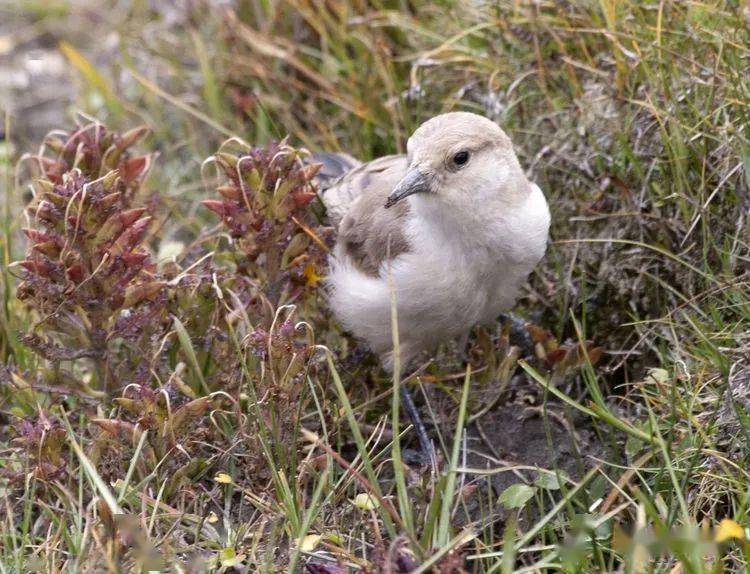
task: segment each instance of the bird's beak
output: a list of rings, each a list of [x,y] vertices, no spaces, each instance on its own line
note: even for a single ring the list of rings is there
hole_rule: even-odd
[[[425,174],[416,168],[410,168],[405,176],[397,185],[390,195],[389,195],[385,204],[385,208],[389,208],[407,196],[419,193],[432,191],[429,180]]]

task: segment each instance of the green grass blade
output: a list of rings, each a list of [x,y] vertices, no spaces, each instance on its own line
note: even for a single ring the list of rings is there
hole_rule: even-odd
[[[452,450],[451,457],[447,474],[445,488],[442,494],[440,516],[434,546],[439,548],[448,544],[451,536],[451,516],[454,503],[454,497],[458,475],[459,461],[463,436],[464,426],[466,418],[471,376],[471,366],[467,365],[462,392]]]
[[[200,383],[201,389],[205,395],[211,394],[208,387],[198,360],[189,334],[178,317],[173,317],[173,325],[177,334],[180,344],[187,357],[189,363]]]

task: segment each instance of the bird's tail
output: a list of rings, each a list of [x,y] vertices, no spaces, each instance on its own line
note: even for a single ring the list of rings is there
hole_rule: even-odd
[[[324,191],[331,187],[338,179],[362,163],[357,160],[348,154],[340,153],[317,152],[312,154],[310,161],[313,163],[318,163],[322,164],[320,171],[315,175],[315,180],[321,190]]]

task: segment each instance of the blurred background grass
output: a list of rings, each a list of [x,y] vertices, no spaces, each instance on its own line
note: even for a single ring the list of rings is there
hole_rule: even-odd
[[[421,121],[444,110],[466,109],[492,117],[511,135],[523,164],[548,197],[553,215],[553,239],[546,260],[533,277],[518,312],[559,342],[591,340],[604,349],[602,361],[567,373],[554,383],[583,415],[596,441],[614,447],[613,463],[577,491],[537,491],[536,512],[521,503],[519,526],[495,518],[496,499],[459,520],[464,501],[456,494],[455,525],[472,524],[480,541],[461,548],[477,572],[541,567],[538,562],[573,571],[716,571],[720,567],[743,571],[747,547],[738,542],[723,559],[705,560],[702,547],[675,536],[662,560],[645,560],[642,540],[618,548],[616,522],[626,529],[713,526],[728,517],[747,527],[750,385],[750,294],[749,278],[750,146],[747,117],[750,110],[750,4],[746,1],[453,2],[265,0],[204,2],[21,2],[0,7],[0,105],[7,111],[0,158],[3,170],[3,301],[0,351],[6,364],[34,370],[34,360],[16,338],[31,319],[12,295],[15,283],[7,264],[23,255],[21,208],[29,198],[14,184],[15,164],[24,151],[35,150],[46,131],[71,125],[73,111],[81,111],[119,130],[143,123],[154,130],[148,145],[161,153],[149,182],[162,201],[159,231],[152,239],[152,250],[194,242],[215,220],[198,205],[206,195],[200,165],[230,135],[260,144],[289,135],[292,143],[314,150],[345,151],[364,160],[403,150],[409,134]],[[243,548],[245,571],[288,567],[289,555],[249,550],[241,536],[217,545]],[[331,533],[344,500],[327,500],[314,532]],[[459,390],[447,388],[450,416],[435,423],[451,439]],[[343,356],[348,345],[333,331],[317,334]],[[434,381],[456,373],[448,359],[429,371]],[[365,377],[378,375],[361,370],[341,373],[348,388]],[[349,539],[350,558],[365,559],[361,548],[355,535]],[[29,539],[5,537],[5,556]],[[639,441],[631,426],[659,439],[652,445]],[[232,523],[225,514],[225,534],[236,533],[245,522]],[[613,485],[623,508],[605,498]],[[500,442],[502,420],[498,422],[489,442]],[[0,406],[4,413],[15,407],[12,394]],[[570,506],[546,515],[561,499]],[[578,529],[577,515],[593,520]],[[510,448],[523,451],[523,435]],[[532,376],[521,386],[538,388]]]

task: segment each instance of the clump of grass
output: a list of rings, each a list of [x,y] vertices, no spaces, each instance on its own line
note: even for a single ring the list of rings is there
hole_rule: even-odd
[[[419,96],[412,101],[403,97],[411,88],[418,89],[409,79],[410,64],[399,56],[419,47],[425,29],[419,24],[418,13],[429,13],[421,8],[397,11],[379,1],[372,5],[341,2],[333,6],[306,4],[295,0],[271,5],[258,5],[257,9],[226,13],[223,33],[228,52],[218,60],[225,73],[225,81],[236,109],[253,124],[261,138],[289,133],[308,146],[316,145],[332,150],[343,149],[368,159],[396,149],[403,151],[403,140],[417,123],[411,102],[421,107]]]

